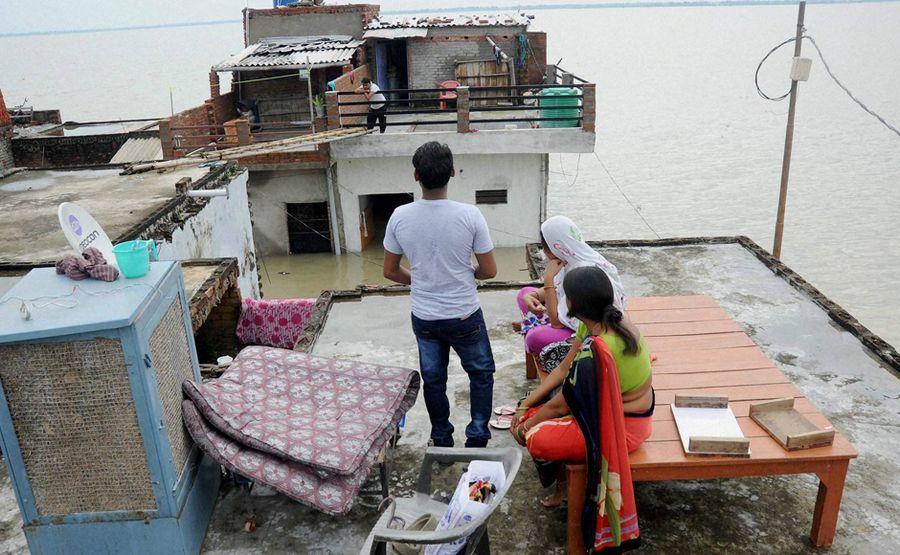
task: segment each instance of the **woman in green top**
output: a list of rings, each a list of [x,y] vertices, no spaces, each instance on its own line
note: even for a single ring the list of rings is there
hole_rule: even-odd
[[[537,389],[520,402],[519,418],[515,418],[510,430],[518,442],[527,446],[535,459],[544,463],[549,461],[582,462],[586,454],[584,439],[566,404],[561,392],[556,392],[568,376],[586,338],[591,335],[607,344],[616,364],[624,414],[627,449],[632,452],[651,435],[654,401],[649,350],[645,340],[637,329],[613,303],[613,287],[608,277],[600,268],[584,267],[571,272],[564,281],[568,311],[589,324],[581,323],[566,358],[544,380]],[[544,506],[556,506],[563,500],[565,490],[557,481],[557,492],[543,501]]]

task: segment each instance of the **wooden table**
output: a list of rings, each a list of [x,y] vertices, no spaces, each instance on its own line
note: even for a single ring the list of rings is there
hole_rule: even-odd
[[[810,473],[816,474],[820,481],[812,522],[811,541],[817,546],[832,545],[849,460],[857,456],[856,449],[838,432],[831,446],[789,452],[784,449],[748,416],[750,402],[787,397],[795,398],[795,408],[815,424],[822,427],[831,425],[721,307],[709,296],[631,298],[627,313],[647,339],[651,352],[659,358],[653,363],[653,385],[657,393],[652,436],[630,456],[633,481],[689,480]],[[733,411],[745,435],[751,442],[751,458],[685,456],[671,409],[676,393],[727,394]],[[580,513],[584,500],[586,474],[584,465],[568,465],[568,553],[585,553],[581,541]]]

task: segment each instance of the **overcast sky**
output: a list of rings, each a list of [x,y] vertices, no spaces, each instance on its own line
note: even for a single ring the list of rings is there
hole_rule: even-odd
[[[202,0],[198,1],[170,0],[55,0],[41,3],[31,0],[0,0],[0,34],[134,26],[235,19],[239,21],[241,9],[245,7],[272,7],[272,0]],[[524,4],[539,4],[581,3],[585,0],[452,0],[448,1],[424,0],[367,0],[381,5],[382,10],[401,10],[443,8],[455,6],[507,6],[511,9]],[[344,4],[349,2],[332,1],[331,4]]]

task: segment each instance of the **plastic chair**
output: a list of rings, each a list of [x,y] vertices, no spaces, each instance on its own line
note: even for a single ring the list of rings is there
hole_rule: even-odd
[[[382,514],[370,533],[359,555],[389,554],[390,543],[441,544],[450,542],[469,536],[463,553],[468,554],[490,554],[487,522],[511,487],[519,469],[522,457],[521,449],[513,448],[489,449],[432,447],[426,450],[413,498],[397,498],[395,515],[410,523],[428,512],[440,519],[449,505],[432,499],[431,486],[434,463],[469,462],[475,460],[501,461],[506,473],[506,480],[503,488],[495,494],[485,515],[462,526],[440,531],[406,531],[388,527],[389,513]]]
[[[440,109],[446,109],[447,101],[455,101],[457,98],[456,88],[461,86],[460,82],[453,80],[447,80],[440,83],[440,88],[445,90],[440,91],[439,96],[440,101],[439,103]]]

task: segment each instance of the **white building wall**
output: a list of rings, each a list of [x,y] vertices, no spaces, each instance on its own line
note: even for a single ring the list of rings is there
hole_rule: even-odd
[[[496,247],[516,247],[539,240],[539,233],[547,187],[546,154],[490,154],[486,155],[460,155],[453,157],[457,174],[449,183],[448,195],[451,200],[474,204],[476,190],[495,189],[507,189],[508,204],[490,205],[478,205],[487,220]],[[421,198],[421,187],[414,181],[411,158],[403,157],[347,159],[336,160],[336,174],[339,198],[343,219],[345,246],[348,251],[359,252],[361,247],[359,223],[360,195],[399,193],[413,193],[416,199]]]
[[[170,240],[159,245],[159,256],[161,260],[184,260],[188,259],[232,257],[237,259],[240,272],[238,283],[242,297],[259,298],[259,289],[256,256],[247,195],[248,172],[244,171],[227,183],[228,197],[212,197],[199,213],[192,217],[180,228],[174,231]]]
[[[251,171],[249,197],[252,209],[253,232],[260,255],[290,255],[289,246],[286,204],[293,203],[327,202],[328,198],[327,194],[325,170],[279,170],[275,171]]]

